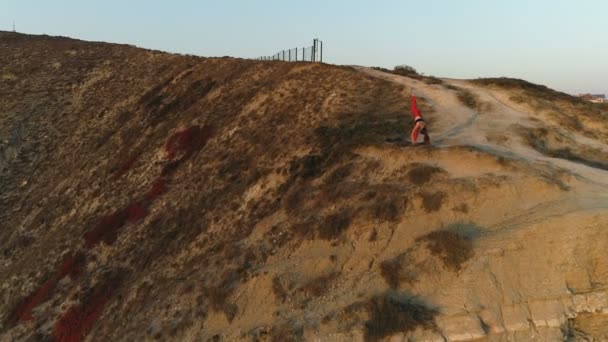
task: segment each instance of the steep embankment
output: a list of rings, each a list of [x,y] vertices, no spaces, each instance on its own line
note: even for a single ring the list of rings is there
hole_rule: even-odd
[[[180,56],[116,45],[0,32],[0,72],[1,171],[0,339],[111,340],[351,340],[407,337],[415,340],[520,339],[602,336],[605,317],[597,312],[608,308],[605,285],[608,280],[608,262],[600,256],[608,245],[606,179],[601,153],[606,153],[606,112],[576,113],[581,129],[575,133],[566,124],[570,110],[530,108],[522,98],[531,91],[452,80],[436,85],[375,71],[323,65]],[[436,145],[413,148],[403,143],[409,132],[409,92],[414,86],[424,99],[422,107]],[[458,99],[465,89],[474,100],[467,108]]]

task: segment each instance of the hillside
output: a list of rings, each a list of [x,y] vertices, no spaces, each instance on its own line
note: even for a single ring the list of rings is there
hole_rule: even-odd
[[[175,55],[128,46],[0,32],[0,298],[0,340],[111,341],[155,340],[222,341],[374,341],[383,339],[425,341],[587,340],[608,338],[608,260],[603,256],[608,244],[608,111],[542,87],[510,79],[462,80],[445,79],[433,82],[381,72],[370,68]],[[411,121],[409,95],[414,87],[420,96],[434,145],[413,147],[407,143]]]

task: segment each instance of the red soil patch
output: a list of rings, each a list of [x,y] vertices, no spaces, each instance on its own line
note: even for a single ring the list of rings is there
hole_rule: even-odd
[[[154,181],[150,190],[145,194],[145,198],[149,201],[154,201],[154,200],[168,192],[168,187],[167,182],[166,180],[162,178],[158,178],[158,179]]]
[[[34,292],[22,300],[13,313],[13,319],[19,321],[27,321],[33,319],[32,313],[33,309],[49,298],[52,291],[60,280],[69,275],[74,280],[80,276],[85,263],[85,255],[81,253],[78,253],[74,255],[65,255],[63,262],[59,266],[57,271],[48,279]]]
[[[167,153],[168,159],[175,159],[178,154],[183,154],[182,159],[187,158],[195,152],[205,146],[211,135],[211,129],[208,125],[202,128],[199,126],[192,126],[188,128],[177,132],[170,137],[166,143],[165,148]]]
[[[86,248],[90,249],[102,242],[111,245],[116,241],[119,231],[128,223],[135,223],[145,218],[148,213],[147,205],[142,202],[135,201],[131,203],[126,207],[102,218],[97,226],[84,235],[85,245]]]
[[[138,202],[135,202],[131,204],[126,208],[127,216],[127,221],[130,223],[135,223],[139,221],[144,219],[147,216],[148,212],[147,207],[145,207],[142,203]]]
[[[53,332],[53,340],[61,342],[75,342],[82,341],[91,330],[94,324],[102,314],[105,306],[110,300],[113,295],[115,290],[120,286],[121,280],[117,278],[106,282],[102,285],[95,288],[86,302],[80,305],[70,307],[56,323]]]
[[[81,275],[86,262],[86,257],[83,252],[78,252],[78,253],[70,255],[69,254],[65,256],[62,264],[58,274],[59,280],[66,276],[69,275],[72,280],[76,280]]]

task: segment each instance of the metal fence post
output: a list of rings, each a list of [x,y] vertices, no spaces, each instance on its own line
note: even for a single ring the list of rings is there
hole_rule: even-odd
[[[323,63],[323,43],[324,42],[320,41],[320,62]]]

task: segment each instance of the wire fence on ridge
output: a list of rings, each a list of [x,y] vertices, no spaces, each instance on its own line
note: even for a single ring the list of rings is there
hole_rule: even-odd
[[[298,48],[294,48],[286,50],[283,50],[271,56],[264,56],[257,58],[257,60],[278,61],[283,61],[294,62],[298,61],[307,62],[323,62],[323,42],[318,39],[313,39],[313,45],[309,47]]]

